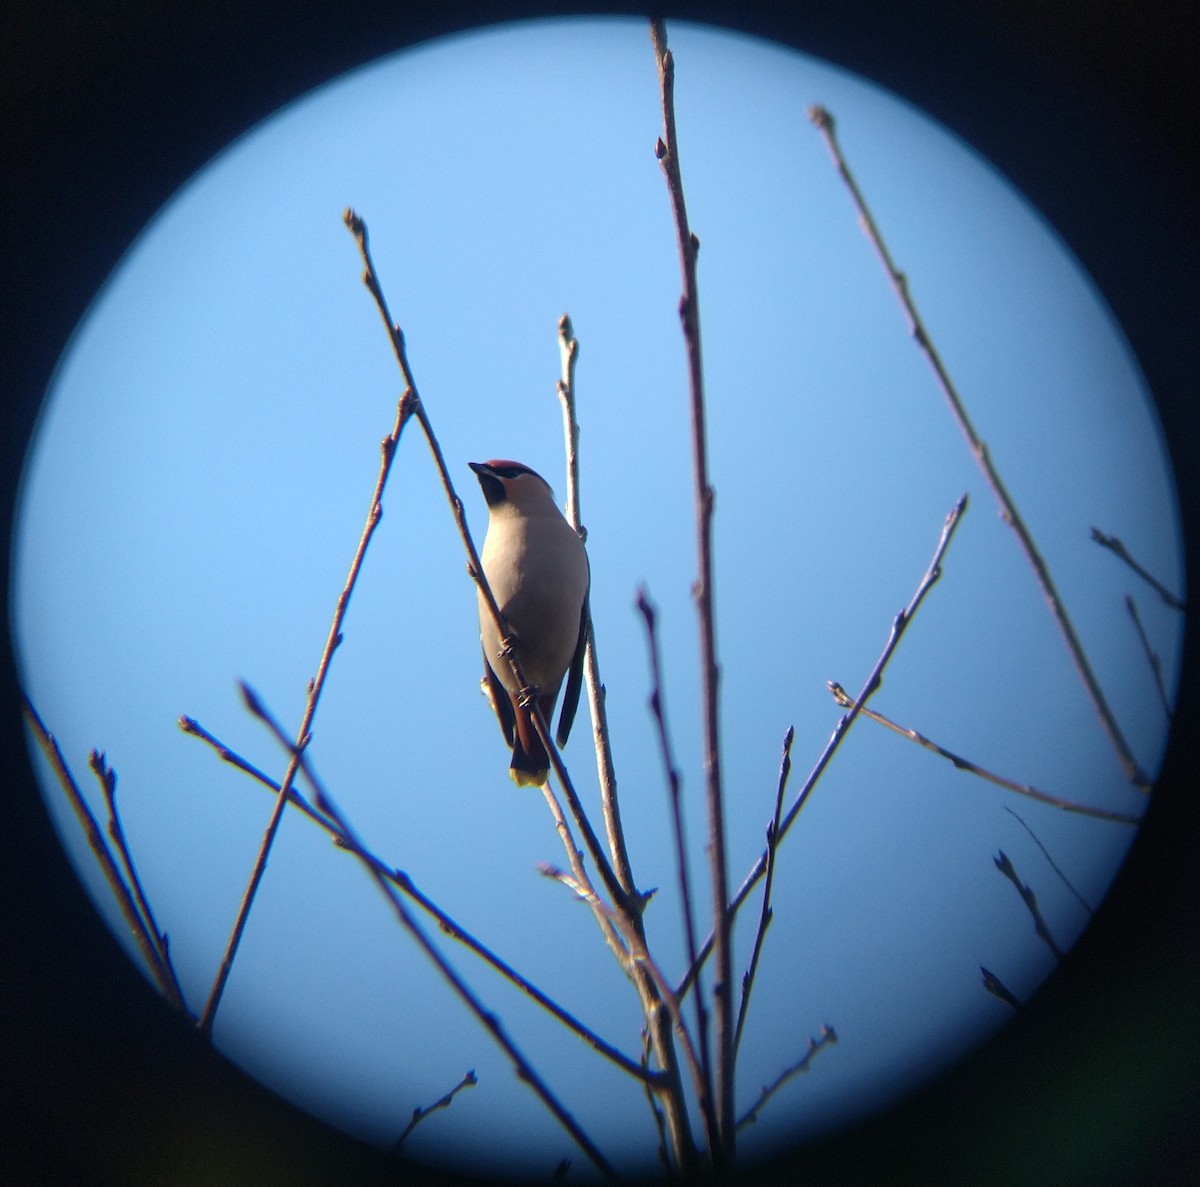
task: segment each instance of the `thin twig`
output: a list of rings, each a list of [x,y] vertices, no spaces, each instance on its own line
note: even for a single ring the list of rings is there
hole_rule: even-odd
[[[856,700],[856,707],[847,711],[838,721],[825,747],[782,820],[777,845],[784,838],[868,698],[880,687],[886,666],[925,597],[941,576],[941,562],[968,504],[968,495],[964,493],[946,517],[933,557],[908,605],[895,616],[884,648]],[[765,848],[731,900],[728,913],[732,917],[741,906],[757,882],[766,872],[769,856]],[[713,949],[713,938],[711,934],[701,947],[698,963],[692,965],[676,991],[680,997],[687,992],[698,970]]]
[[[449,1092],[427,1107],[416,1107],[408,1124],[392,1146],[393,1153],[400,1153],[410,1135],[419,1123],[436,1110],[448,1108],[457,1094],[464,1089],[475,1086],[478,1081],[475,1071],[471,1068],[464,1076]]]
[[[1169,722],[1174,716],[1167,692],[1160,657],[1151,644],[1143,625],[1133,597],[1127,594],[1124,599],[1126,607],[1134,623],[1153,675],[1162,706]]]
[[[751,993],[767,930],[773,918],[773,908],[771,902],[776,856],[784,797],[791,768],[791,750],[794,739],[794,728],[789,725],[784,738],[773,816],[767,828],[766,846],[767,864],[759,921],[750,963],[742,981],[742,991],[734,1038],[734,1053],[735,1063],[743,1032]],[[691,953],[691,961],[695,962],[695,954]]]
[[[674,58],[667,46],[665,22],[658,18],[651,21],[651,35],[658,71],[664,131],[655,148],[666,182],[675,223],[682,283],[679,311],[687,358],[690,394],[698,575],[694,588],[699,624],[709,864],[714,918],[714,1005],[715,1085],[720,1146],[711,1152],[718,1170],[733,1159],[735,1143],[732,1050],[733,1037],[731,937],[732,919],[727,909],[728,887],[718,707],[719,668],[717,659],[712,552],[713,489],[709,482],[706,419],[696,262],[700,242],[689,226],[681,174],[674,104]]]
[[[584,674],[592,723],[602,807],[609,849],[616,875],[628,897],[630,907],[639,909],[642,901],[636,889],[620,815],[616,777],[607,718],[605,689],[601,681],[593,624],[589,608],[585,627],[586,639]],[[588,533],[581,521],[580,505],[579,449],[580,431],[577,417],[575,370],[579,352],[579,345],[569,317],[565,312],[558,321],[558,335],[561,363],[561,376],[557,383],[557,392],[562,407],[567,470],[567,496],[566,517],[581,539],[586,541]]]
[[[230,748],[193,718],[187,715],[181,715],[177,722],[182,731],[205,742],[213,748],[222,760],[249,775],[255,780],[277,794],[281,788],[279,783],[244,757]],[[335,825],[316,810],[294,785],[288,791],[288,801],[334,836],[335,842],[338,835]]]
[[[103,752],[93,749],[89,757],[89,766],[100,783],[109,815],[108,833],[116,847],[124,868],[126,883],[131,889],[142,918],[159,955],[162,970],[171,983],[171,992],[167,995],[172,1004],[182,1005],[183,993],[170,957],[169,937],[158,925],[133,859],[121,821],[116,799],[117,776],[115,770],[110,767]]]
[[[624,969],[630,973],[639,997],[661,1072],[657,1088],[664,1109],[678,1168],[682,1174],[690,1174],[695,1167],[696,1157],[682,1085],[681,1070],[670,1035],[670,1022],[683,1040],[686,1058],[697,1085],[697,1092],[706,1120],[710,1119],[711,1104],[705,1094],[704,1084],[676,1001],[649,954],[642,914],[643,898],[614,898],[615,910],[602,903],[592,887],[581,861],[565,820],[549,787],[546,783],[542,788],[571,860],[577,883],[588,891],[583,896],[596,914],[614,921],[628,949],[627,954],[606,932],[606,940]],[[557,760],[557,751],[549,750],[552,762]],[[542,720],[539,709],[534,720]]]
[[[649,972],[658,987],[681,1041],[705,1122],[710,1145],[717,1140],[715,1114],[702,1069],[683,1017],[680,1003],[640,936],[635,932],[627,918],[616,912],[599,898],[586,877],[582,880],[548,863],[542,863],[538,868],[544,876],[563,885],[595,910],[608,913],[629,944],[632,959]]]
[[[1001,515],[1014,532],[1039,585],[1087,693],[1128,779],[1140,790],[1148,792],[1152,786],[1131,751],[1096,678],[1046,564],[991,459],[986,445],[979,437],[961,399],[921,319],[911,295],[906,277],[895,265],[836,139],[833,116],[821,107],[812,106],[807,114],[823,138],[836,168],[852,197],[863,229],[879,259],[908,322],[910,332],[928,363],[972,454],[1000,507]]]
[[[635,1078],[642,1079],[645,1074],[640,1064],[606,1041],[515,969],[424,894],[404,871],[390,867],[375,855],[364,848],[357,856],[370,862],[373,872],[388,880],[436,921],[441,931],[463,945],[576,1034],[598,1053]],[[267,775],[238,755],[192,718],[180,718],[180,725],[185,732],[209,744],[221,758],[249,774],[266,788],[278,794],[279,785]],[[340,849],[350,848],[338,825],[315,808],[296,788],[289,792],[289,800],[304,816],[326,832]]]
[[[163,994],[174,1007],[187,1012],[182,996],[177,994],[177,980],[165,966],[164,959],[110,851],[99,826],[54,737],[48,730],[28,697],[22,692],[22,704],[25,716],[38,744],[64,792],[82,827],[89,845],[112,892],[122,915],[146,964]]]
[[[674,760],[667,727],[662,676],[656,627],[656,613],[643,588],[638,591],[636,605],[645,623],[651,671],[650,709],[656,725],[660,751],[668,786],[676,852],[676,864],[680,889],[684,929],[689,965],[697,960],[696,935],[681,797],[681,778]],[[694,994],[701,1072],[707,1087],[707,1099],[711,1107],[714,1089],[709,1041],[709,1021],[702,991]],[[716,1117],[710,1117],[710,1125],[716,1122]]]
[[[502,643],[500,658],[508,664],[521,691],[522,703],[528,705],[535,728],[549,755],[551,766],[563,790],[591,857],[613,901],[625,903],[629,897],[618,880],[580,801],[548,726],[516,658],[511,634],[489,584],[466,521],[464,505],[457,493],[436,434],[417,390],[408,359],[403,331],[391,315],[369,247],[368,231],[365,222],[348,208],[344,215],[344,221],[356,240],[364,265],[363,281],[374,301],[387,330],[396,360],[406,384],[406,397],[426,439],[467,555],[468,569],[498,630]]]
[[[1186,604],[1161,582],[1151,574],[1132,557],[1121,540],[1115,536],[1107,535],[1093,526],[1091,530],[1091,540],[1112,552],[1157,592],[1162,601],[1171,608],[1181,612],[1186,612]]]
[[[1136,826],[1141,821],[1139,816],[1093,807],[1047,793],[1025,784],[1021,784],[994,773],[934,742],[914,729],[904,726],[869,708],[862,707],[863,715],[949,761],[955,768],[968,772],[996,785],[1062,810],[1096,819]],[[837,681],[828,681],[827,686],[838,704],[846,708],[854,708],[856,702]]]
[[[664,1113],[659,1103],[659,1099],[648,1082],[645,1086],[645,1096],[653,1118],[658,1137],[658,1157],[668,1174],[672,1165],[667,1152],[667,1134]],[[643,1030],[643,1049],[641,1059],[641,1066],[649,1073],[649,1060],[652,1047],[651,1037],[648,1030]]]
[[[1053,937],[1037,903],[1036,895],[1028,885],[1022,882],[1012,862],[1002,849],[993,860],[997,869],[1014,884],[1034,922],[1036,933],[1046,944],[1058,962],[1063,961],[1063,954]]]
[[[1038,847],[1055,873],[1080,904],[1089,917],[1094,917],[1094,911],[1078,890],[1054,860],[1046,847],[1034,831],[1021,816],[1011,808],[1006,806],[1005,810],[1011,814],[1025,830]]]
[[[786,1069],[770,1084],[763,1087],[754,1105],[738,1120],[737,1125],[739,1130],[757,1121],[759,1113],[771,1097],[789,1080],[801,1073],[807,1072],[815,1055],[823,1048],[837,1042],[837,1035],[832,1026],[825,1025],[817,1038],[810,1038],[807,1049],[800,1060]]]
[[[580,884],[586,884],[592,892],[588,901],[592,903],[594,914],[605,940],[622,970],[628,973],[630,969],[630,953],[620,938],[614,925],[612,912],[605,907],[602,911],[597,905],[600,901],[593,890],[583,862],[583,855],[576,844],[568,823],[548,780],[540,786],[574,875]]]
[[[580,345],[574,334],[569,314],[563,313],[558,322],[558,336],[561,364],[561,375],[556,388],[563,410],[567,485],[566,519],[586,543],[586,533],[581,524],[579,478],[579,427],[576,415],[575,396],[575,371]]]
[[[604,903],[595,891],[555,798],[546,783],[543,789],[573,870],[570,875],[549,863],[541,863],[538,868],[543,875],[562,884],[589,905],[597,919],[619,933],[624,942],[606,933],[606,938],[637,988],[646,1019],[646,1033],[660,1065],[660,1074],[647,1082],[647,1093],[655,1095],[662,1105],[662,1116],[654,1109],[657,1122],[664,1122],[670,1134],[678,1168],[686,1172],[693,1167],[696,1157],[691,1137],[677,1059],[665,1027],[658,1022],[664,1008],[680,1039],[711,1142],[716,1136],[710,1086],[697,1059],[679,1005],[648,950],[642,916]]]
[[[980,966],[982,981],[985,990],[1018,1011],[1022,1009],[1022,1004],[1000,980],[997,976],[984,966]]]
[[[521,1080],[528,1084],[606,1178],[615,1180],[615,1170],[511,1039],[497,1015],[488,1010],[439,950],[405,905],[402,895],[378,869],[371,855],[363,846],[312,770],[302,746],[293,743],[254,691],[244,682],[241,687],[246,706],[253,715],[263,722],[282,746],[291,752],[293,761],[312,788],[318,809],[337,825],[347,849],[358,857],[384,894],[401,923],[430,959],[444,979],[508,1056]],[[286,797],[281,794],[278,802],[286,802]]]
[[[256,893],[266,869],[268,859],[299,764],[299,755],[310,740],[312,724],[333,655],[342,640],[342,624],[369,545],[383,513],[382,498],[401,434],[410,417],[419,406],[414,389],[409,386],[398,402],[394,427],[381,443],[381,461],[363,529],[342,591],[339,595],[326,642],[314,678],[310,681],[305,708],[295,736],[295,745],[270,818],[223,957],[198,1024],[202,1033],[209,1035]]]

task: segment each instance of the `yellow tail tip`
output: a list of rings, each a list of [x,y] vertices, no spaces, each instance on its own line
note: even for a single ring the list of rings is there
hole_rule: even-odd
[[[540,771],[528,771],[510,767],[510,775],[517,786],[522,787],[541,786],[548,782],[549,769]]]

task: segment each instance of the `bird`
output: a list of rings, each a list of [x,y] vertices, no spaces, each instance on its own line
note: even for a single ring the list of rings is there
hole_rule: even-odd
[[[468,463],[479,481],[490,518],[479,563],[510,633],[515,658],[528,685],[528,692],[549,725],[564,677],[568,679],[555,739],[560,748],[566,743],[578,705],[586,637],[591,570],[582,538],[560,512],[548,482],[529,467],[509,459]],[[512,750],[510,775],[519,787],[545,784],[551,762],[533,721],[531,710],[502,651],[501,636],[481,588],[478,593],[479,626],[484,662],[483,688],[497,715],[505,740]]]

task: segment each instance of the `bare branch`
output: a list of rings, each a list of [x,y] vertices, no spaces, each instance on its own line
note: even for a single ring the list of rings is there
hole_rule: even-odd
[[[1089,817],[1123,824],[1136,825],[1141,821],[1139,816],[1089,806],[1041,791],[1031,786],[1015,782],[988,770],[930,740],[915,730],[898,724],[887,717],[869,708],[862,707],[863,715],[949,761],[958,769],[968,772],[996,785],[1065,811]],[[857,704],[839,683],[830,680],[826,685],[840,706],[853,709]]]
[[[371,863],[373,873],[388,880],[435,921],[442,932],[463,945],[576,1034],[598,1053],[635,1078],[642,1079],[646,1074],[640,1064],[603,1039],[559,1003],[547,995],[443,910],[418,888],[406,872],[391,867],[364,847],[356,856]],[[180,725],[185,732],[209,744],[223,760],[252,775],[254,779],[273,792],[278,793],[279,784],[233,751],[192,718],[181,718]],[[315,808],[296,788],[289,792],[289,802],[307,818],[325,831],[339,848],[350,850],[350,845],[337,824]]]
[[[1162,706],[1169,722],[1174,716],[1166,689],[1160,657],[1151,644],[1143,625],[1135,602],[1132,595],[1126,595],[1124,600],[1127,609],[1134,623],[1153,675]]]
[[[760,958],[766,932],[773,918],[773,909],[771,902],[775,864],[785,791],[791,768],[791,750],[794,739],[794,728],[789,726],[784,737],[773,817],[767,828],[766,849],[767,862],[763,895],[758,926],[750,963],[742,981],[742,992],[734,1038],[734,1059],[739,1049],[753,984]],[[696,959],[694,951],[690,958],[694,965]]]
[[[636,605],[644,620],[651,668],[651,685],[650,708],[655,721],[662,759],[668,785],[676,851],[676,860],[689,965],[697,961],[696,937],[681,799],[681,778],[674,760],[667,727],[656,625],[656,613],[643,588],[639,590]],[[697,992],[694,996],[701,1071],[707,1088],[707,1100],[711,1106],[714,1090],[709,1042],[709,1022],[702,992]],[[714,1115],[708,1120],[714,1128],[717,1119]]]
[[[1154,589],[1164,603],[1173,609],[1182,612],[1187,611],[1183,601],[1135,560],[1118,537],[1107,535],[1095,527],[1091,528],[1091,540],[1111,551],[1133,571]]]
[[[561,840],[575,879],[578,884],[587,888],[586,900],[592,905],[594,914],[605,940],[622,970],[629,974],[631,960],[629,951],[619,937],[613,922],[613,912],[601,905],[601,901],[595,892],[583,862],[583,855],[576,845],[568,823],[548,781],[539,785]]]
[[[533,723],[549,757],[552,768],[586,844],[589,853],[612,901],[629,913],[639,913],[642,905],[640,899],[627,894],[618,879],[594,830],[567,770],[549,726],[538,703],[534,700],[529,706]]]
[[[968,504],[968,497],[965,492],[947,515],[932,559],[908,605],[895,616],[886,644],[857,698],[857,706],[861,708],[882,684],[884,670],[905,632],[928,593],[941,577],[941,562]],[[780,837],[785,836],[811,791],[817,777],[827,764],[837,746],[848,731],[859,711],[856,707],[841,718],[825,751],[786,814],[781,825]]]
[[[1044,560],[991,459],[986,445],[979,437],[961,399],[923,323],[910,293],[907,278],[895,265],[836,139],[833,117],[824,109],[813,105],[807,114],[823,138],[836,168],[851,195],[863,229],[879,259],[905,315],[911,335],[923,353],[980,470],[998,502],[1002,518],[1012,527],[1066,644],[1080,678],[1127,777],[1138,789],[1148,793],[1152,785],[1132,754],[1091,667]]]
[[[585,890],[583,896],[596,913],[614,921],[628,948],[628,959],[618,949],[616,942],[607,936],[610,947],[631,976],[640,999],[648,1030],[662,1074],[659,1091],[679,1170],[686,1174],[694,1169],[696,1154],[688,1120],[679,1064],[670,1035],[669,1021],[684,1042],[686,1059],[697,1085],[697,1094],[703,1109],[712,1109],[705,1097],[704,1085],[679,1009],[679,1005],[649,954],[642,915],[643,899],[614,898],[615,910],[602,903],[591,886],[582,863],[574,863],[579,854],[548,785],[543,785],[543,791],[573,863],[577,884]],[[535,705],[534,719],[543,733],[543,741],[548,744],[551,740],[540,711]],[[552,763],[562,764],[556,751],[547,745]]]
[[[130,851],[121,821],[116,800],[117,775],[108,764],[103,752],[93,749],[89,757],[89,766],[99,781],[106,803],[109,817],[108,832],[119,853],[125,873],[126,884],[131,888],[138,909],[159,956],[162,971],[172,985],[167,997],[172,1004],[182,1007],[183,994],[169,954],[169,937],[158,925]]]
[[[393,1153],[400,1153],[408,1138],[418,1124],[435,1111],[448,1108],[457,1094],[464,1089],[475,1086],[478,1081],[473,1068],[447,1093],[432,1104],[423,1108],[419,1106],[414,1108],[411,1119],[392,1147]]]
[[[707,437],[696,261],[700,242],[689,226],[680,166],[674,102],[674,59],[667,45],[665,22],[651,20],[651,37],[657,64],[664,129],[655,149],[666,182],[675,224],[682,280],[679,312],[687,357],[690,393],[698,574],[694,589],[699,622],[709,861],[713,907],[716,1088],[720,1144],[711,1152],[718,1170],[733,1158],[735,1139],[733,1104],[731,916],[727,910],[728,891],[718,706],[719,671],[716,646],[712,550],[712,519],[715,499],[708,472]]]
[[[706,1126],[710,1144],[716,1140],[715,1115],[704,1076],[682,1014],[680,1003],[632,922],[599,899],[590,883],[564,871],[549,863],[543,863],[537,868],[544,876],[563,885],[595,910],[608,914],[628,942],[633,961],[651,975],[670,1014],[676,1034],[680,1037]]]
[[[423,950],[445,980],[510,1059],[520,1080],[528,1084],[606,1178],[616,1179],[615,1170],[529,1062],[507,1033],[498,1016],[488,1010],[442,954],[407,908],[400,893],[378,869],[372,856],[361,844],[308,763],[303,746],[291,742],[276,720],[253,690],[243,682],[241,687],[245,703],[252,714],[264,723],[282,746],[291,752],[293,762],[312,787],[317,808],[338,826],[347,849],[358,857],[384,894],[400,922]],[[286,803],[286,797],[281,794],[277,802]]]
[[[646,1100],[653,1118],[658,1137],[658,1155],[665,1171],[670,1173],[671,1165],[667,1150],[667,1130],[663,1110],[655,1093],[647,1082],[645,1089]],[[648,1030],[643,1030],[643,1050],[641,1061],[643,1068],[649,1073],[649,1058],[652,1047],[651,1037]]]
[[[299,754],[310,740],[312,724],[333,655],[342,640],[342,624],[369,545],[383,513],[382,498],[400,437],[409,418],[420,406],[411,384],[399,400],[393,429],[381,442],[381,461],[363,529],[343,589],[338,598],[327,639],[314,677],[309,684],[307,700],[288,767],[280,784],[280,793],[269,821],[223,957],[198,1024],[202,1033],[209,1035],[256,893],[266,869],[268,859],[299,764]]]
[[[187,715],[181,715],[177,723],[183,732],[204,741],[214,749],[222,760],[249,775],[255,780],[277,794],[280,789],[280,784],[248,760],[227,746],[206,729],[195,719]],[[303,813],[337,838],[336,826],[312,806],[299,790],[292,786],[288,791],[288,801]]]
[[[78,819],[91,849],[143,958],[163,994],[177,1009],[187,1011],[181,995],[177,994],[177,982],[172,972],[166,967],[164,954],[159,948],[129,889],[110,851],[99,826],[54,737],[48,730],[28,697],[22,691],[22,704],[26,720]]]
[[[639,910],[642,902],[636,888],[620,816],[616,777],[607,718],[605,689],[601,681],[593,622],[589,608],[586,629],[584,676],[592,722],[602,806],[609,849],[617,877],[628,898],[628,906]],[[567,470],[567,519],[582,539],[587,540],[587,531],[580,519],[579,440],[580,436],[576,410],[575,368],[580,347],[569,318],[564,312],[558,323],[562,375],[556,386],[563,412]]]
[[[1032,889],[1021,881],[1012,862],[1002,850],[993,860],[996,867],[1016,888],[1034,921],[1036,933],[1046,944],[1058,962],[1063,961],[1063,953],[1056,943],[1038,906],[1036,896]]]
[[[941,576],[941,562],[968,504],[968,496],[964,493],[947,516],[931,561],[908,605],[895,616],[886,644],[856,701],[856,706],[839,719],[828,742],[784,817],[778,835],[781,842],[802,809],[817,781],[833,757],[867,699],[880,687],[884,670],[908,626],[929,591]],[[756,883],[766,872],[769,856],[765,849],[730,902],[728,913],[731,918],[741,906]],[[699,962],[691,967],[676,992],[681,996],[686,993],[700,966],[707,958],[713,947],[713,938],[711,934],[701,947]]]
[[[1006,806],[1005,810],[1017,820],[1038,847],[1055,873],[1076,899],[1089,917],[1094,917],[1094,911],[1055,861],[1038,836],[1022,817],[1011,808]]]
[[[800,1060],[786,1069],[770,1084],[763,1087],[754,1105],[737,1122],[738,1130],[757,1122],[758,1115],[771,1097],[788,1081],[801,1073],[807,1072],[815,1055],[823,1048],[837,1042],[837,1035],[833,1028],[827,1025],[823,1027],[818,1038],[810,1038],[807,1049]]]
[[[586,542],[586,531],[582,528],[579,498],[579,427],[576,414],[575,371],[579,350],[579,345],[569,316],[563,312],[558,323],[558,338],[561,362],[561,376],[557,384],[557,392],[563,409],[567,486],[566,519]]]

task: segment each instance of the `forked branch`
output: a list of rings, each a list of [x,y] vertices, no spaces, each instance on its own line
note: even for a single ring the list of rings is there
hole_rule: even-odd
[[[1034,922],[1036,934],[1040,937],[1060,964],[1063,959],[1063,953],[1056,942],[1038,905],[1036,895],[1030,886],[1021,880],[1010,858],[1001,850],[993,860],[996,867],[1016,888]]]
[[[139,875],[122,824],[116,798],[117,778],[115,770],[109,765],[104,752],[93,749],[89,757],[89,766],[100,783],[108,811],[108,832],[119,853],[127,882],[147,931],[159,957],[162,972],[169,983],[166,999],[182,1009],[184,998],[170,956],[168,935],[159,926]]]
[[[589,881],[581,880],[547,862],[538,867],[544,876],[561,884],[594,909],[608,914],[627,940],[632,960],[637,966],[646,970],[658,988],[684,1050],[685,1059],[692,1077],[693,1087],[701,1104],[710,1146],[718,1139],[715,1130],[715,1115],[705,1078],[682,1013],[681,1005],[645,944],[644,939],[629,920],[601,901]]]
[[[144,960],[164,996],[176,1008],[187,1011],[162,937],[141,914],[134,896],[111,853],[100,828],[54,737],[47,728],[28,697],[22,693],[22,705],[26,719],[42,752],[64,792],[84,831],[85,836],[125,921]]]
[[[820,106],[809,107],[809,117],[824,140],[837,171],[844,182],[859,215],[860,224],[877,255],[906,318],[912,338],[925,357],[978,466],[999,505],[1002,517],[1012,528],[1041,589],[1090,700],[1129,780],[1140,790],[1148,793],[1152,784],[1138,764],[1101,689],[1048,568],[1001,477],[967,413],[966,408],[920,316],[910,292],[907,277],[896,266],[837,141],[833,116]]]
[[[958,769],[971,773],[993,784],[1064,811],[1112,822],[1135,825],[1141,820],[1139,816],[1093,807],[1041,791],[1029,785],[1019,783],[997,774],[947,749],[913,729],[898,724],[886,716],[866,707],[861,707],[861,714],[947,760]],[[839,705],[846,708],[854,708],[857,703],[838,682],[830,681],[827,686]]]
[[[406,872],[388,865],[361,845],[358,858],[369,861],[374,873],[388,880],[435,921],[440,931],[460,943],[513,985],[566,1026],[598,1053],[635,1078],[642,1079],[647,1075],[642,1066],[602,1038],[558,1002],[545,993],[425,895]],[[184,732],[205,742],[225,761],[249,774],[269,791],[278,794],[279,784],[227,746],[194,719],[183,717],[179,723]],[[289,793],[289,802],[308,819],[326,832],[339,848],[350,850],[350,845],[337,824],[311,804],[294,786]]]
[[[392,1147],[393,1153],[400,1153],[410,1135],[424,1119],[437,1110],[449,1108],[455,1096],[464,1089],[475,1086],[478,1081],[473,1069],[468,1071],[454,1087],[431,1105],[423,1107],[419,1106],[414,1108],[410,1121]]]
[[[1120,538],[1105,533],[1094,527],[1090,530],[1093,541],[1112,552],[1155,591],[1163,602],[1172,609],[1182,612],[1187,611],[1183,601],[1132,557]]]
[[[400,437],[410,416],[420,405],[410,384],[398,402],[393,429],[381,442],[381,460],[365,522],[343,589],[338,598],[325,645],[315,675],[309,684],[306,704],[276,802],[267,826],[222,959],[198,1024],[200,1031],[207,1036],[211,1034],[214,1019],[259,886],[299,767],[299,756],[310,739],[312,725],[333,655],[342,640],[342,626],[368,547],[382,516],[382,499]]]
[[[742,981],[742,991],[735,1032],[734,1045],[735,1060],[742,1039],[751,994],[767,930],[773,919],[773,908],[771,900],[783,804],[791,768],[791,750],[794,739],[794,728],[789,726],[785,734],[777,786],[773,817],[767,828],[766,847],[767,866],[759,920],[751,960]],[[695,954],[691,958],[695,964]]]
[[[243,698],[249,711],[267,727],[279,743],[292,754],[292,761],[312,788],[317,809],[337,826],[347,849],[359,859],[385,896],[399,921],[418,944],[452,990],[489,1033],[511,1061],[518,1077],[530,1087],[605,1177],[611,1180],[616,1178],[615,1170],[510,1037],[498,1016],[487,1008],[443,955],[408,909],[401,894],[378,868],[371,854],[363,846],[309,765],[303,747],[294,744],[254,691],[242,683]],[[277,801],[286,804],[286,797],[280,794]]]
[[[800,1074],[808,1071],[813,1059],[820,1050],[837,1042],[837,1035],[833,1027],[825,1025],[818,1036],[810,1039],[804,1054],[797,1062],[785,1069],[769,1084],[763,1087],[755,1103],[738,1121],[738,1129],[756,1123],[759,1114],[768,1101],[790,1080]]]
[[[942,560],[968,504],[965,492],[947,516],[931,561],[908,605],[895,616],[885,646],[857,698],[855,708],[849,709],[838,721],[825,747],[782,820],[776,844],[782,841],[867,700],[880,687],[885,668],[901,639],[927,594],[940,578]],[[767,848],[747,875],[730,902],[728,914],[731,918],[744,902],[753,888],[766,871],[771,856]],[[711,934],[701,947],[698,960],[687,972],[677,991],[680,996],[687,992],[699,968],[708,957],[714,945]]]

